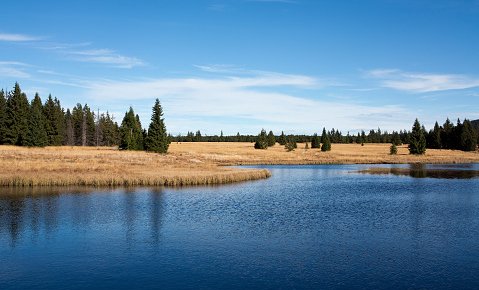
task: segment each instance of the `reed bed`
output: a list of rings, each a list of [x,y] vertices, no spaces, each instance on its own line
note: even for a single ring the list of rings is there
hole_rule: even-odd
[[[292,152],[288,152],[279,144],[266,150],[255,150],[252,143],[172,143],[168,154],[164,155],[137,151],[120,151],[115,148],[95,147],[62,147],[30,148],[10,146],[0,146],[0,186],[18,187],[45,186],[165,186],[208,185],[229,183],[267,178],[270,176],[270,171],[262,169],[244,169],[224,167],[230,165],[286,164],[350,164],[359,163],[363,164],[382,163],[474,163],[479,162],[479,153],[448,150],[428,150],[424,156],[410,156],[406,146],[398,146],[398,155],[389,155],[389,144],[367,144],[363,146],[356,144],[333,144],[331,152],[322,152],[317,149],[302,149],[305,144],[298,144],[299,148]]]

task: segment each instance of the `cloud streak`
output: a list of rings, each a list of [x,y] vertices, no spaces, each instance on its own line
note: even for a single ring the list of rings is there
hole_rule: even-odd
[[[9,61],[0,61],[0,76],[6,77],[9,78],[15,78],[26,79],[31,77],[31,75],[25,71],[25,68],[30,66],[26,64],[21,62]]]
[[[33,36],[22,34],[16,34],[0,33],[0,41],[11,42],[25,42],[41,40],[41,39],[42,38]]]
[[[395,69],[379,69],[367,72],[368,77],[379,79],[382,87],[403,91],[415,93],[424,93],[451,90],[459,90],[479,87],[479,78],[475,78],[459,74],[442,74],[420,73],[403,72],[403,71]]]

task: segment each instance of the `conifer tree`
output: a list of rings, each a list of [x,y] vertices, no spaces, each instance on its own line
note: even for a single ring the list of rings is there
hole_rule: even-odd
[[[320,143],[320,138],[317,133],[314,133],[312,138],[311,141],[311,148],[315,149],[316,148],[320,148],[321,144]]]
[[[37,92],[31,104],[31,108],[28,125],[28,131],[26,139],[25,145],[30,146],[40,147],[44,147],[48,145],[48,140],[47,133],[45,129],[45,118],[43,114],[43,107],[42,102],[40,97]]]
[[[275,145],[276,143],[276,139],[272,131],[269,131],[267,138],[268,147],[271,147]]]
[[[83,106],[79,103],[73,108],[71,117],[72,121],[73,132],[72,136],[74,136],[74,145],[81,146],[83,145],[84,134],[86,134],[86,130],[83,130],[84,126],[84,119],[85,121]],[[86,140],[86,135],[85,138]]]
[[[257,138],[256,143],[255,141],[254,148],[257,149],[267,149],[268,145],[268,141],[266,132],[263,128]]]
[[[14,89],[10,93],[7,100],[6,109],[6,119],[5,126],[6,128],[4,136],[4,143],[14,145],[26,145],[26,136],[28,132],[28,123],[30,110],[30,106],[26,95],[22,92],[18,83],[15,83]]]
[[[437,121],[436,120],[434,127],[435,128],[431,131],[430,138],[430,144],[429,148],[440,149],[442,148],[441,141],[441,129]]]
[[[426,140],[424,135],[424,131],[419,122],[418,119],[416,119],[412,128],[411,134],[410,138],[409,149],[410,154],[414,154],[418,155],[425,154],[426,150]]]
[[[278,139],[278,143],[281,145],[285,145],[287,140],[286,141],[286,137],[283,130],[281,133],[281,134]]]
[[[146,150],[149,151],[159,153],[167,153],[168,148],[169,146],[169,142],[164,121],[162,108],[159,99],[156,99],[155,103],[152,110],[152,114],[151,121],[148,131],[146,141]]]
[[[321,138],[323,145],[322,143],[321,151],[325,152],[326,151],[330,151],[331,149],[331,144],[329,136],[326,131],[324,127],[323,130]]]
[[[290,136],[286,137],[285,149],[288,151],[292,151],[297,148],[297,142],[295,136],[292,135],[288,135]]]
[[[139,120],[135,114],[132,107],[130,107],[129,111],[125,113],[120,129],[120,133],[121,137],[119,148],[126,150],[143,150],[143,135],[141,125],[142,124],[138,122]]]
[[[397,147],[395,143],[391,143],[393,144],[390,146],[390,155],[396,155],[397,153]]]
[[[50,94],[43,108],[43,112],[45,119],[45,126],[47,134],[48,141],[48,145],[55,146],[59,146],[63,144],[64,138],[65,122],[65,118],[63,110],[58,99],[56,97],[54,100]]]
[[[4,144],[4,137],[6,129],[6,101],[5,94],[3,90],[0,90],[0,145]]]
[[[453,125],[450,121],[449,118],[447,118],[443,126],[443,128],[441,132],[441,140],[442,148],[449,149],[453,149],[454,146],[452,146],[451,141],[453,133]]]
[[[74,132],[72,116],[69,109],[67,109],[67,111],[65,115],[65,129],[64,144],[68,146],[74,146],[75,144]]]
[[[466,151],[475,151],[477,148],[477,133],[474,129],[470,121],[466,119],[463,123],[462,126],[462,131],[460,137],[460,143],[459,145],[461,150]]]
[[[85,137],[85,145],[88,146],[92,146],[96,145],[95,130],[96,132],[95,118],[94,114],[91,110],[87,104],[85,104],[83,108],[84,112],[84,123],[85,129],[84,127]]]

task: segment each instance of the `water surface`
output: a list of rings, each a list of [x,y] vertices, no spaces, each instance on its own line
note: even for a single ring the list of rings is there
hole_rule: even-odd
[[[216,187],[195,187],[176,189],[123,189],[109,190],[41,189],[0,189],[0,289],[130,289],[134,288],[193,289],[283,289],[366,288],[479,289],[479,179],[416,178],[402,175],[369,175],[356,172],[371,167],[364,165],[329,165],[325,166],[266,166],[273,174],[270,179]],[[472,165],[461,170],[479,170],[478,165]]]

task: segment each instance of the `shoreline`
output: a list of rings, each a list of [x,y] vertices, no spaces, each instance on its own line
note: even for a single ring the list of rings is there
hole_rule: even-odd
[[[292,152],[286,152],[282,146],[278,145],[266,150],[255,150],[251,143],[171,143],[169,154],[163,155],[138,151],[120,151],[113,148],[95,147],[59,147],[31,148],[0,145],[0,187],[60,187],[64,186],[105,187],[165,186],[170,187],[225,184],[269,178],[272,174],[266,169],[251,169],[231,168],[231,166],[280,165],[330,165],[353,164],[412,164],[417,163],[438,164],[479,163],[479,153],[450,150],[428,150],[424,156],[408,155],[407,145],[398,146],[398,155],[389,155],[389,144],[334,144],[331,152],[322,152],[316,149],[297,149]]]

